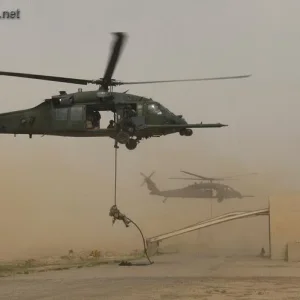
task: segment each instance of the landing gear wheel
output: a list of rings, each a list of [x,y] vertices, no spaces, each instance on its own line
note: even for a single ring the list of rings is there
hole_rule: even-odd
[[[190,129],[186,129],[185,134],[187,136],[191,136],[193,133],[194,132]]]
[[[130,138],[130,136],[127,132],[121,131],[116,135],[116,141],[121,144],[127,144],[125,143],[129,142]]]
[[[137,141],[134,139],[129,139],[129,141],[125,144],[127,149],[130,150],[134,150],[137,146]]]
[[[181,129],[179,132],[181,136],[184,136],[185,134],[185,129]]]

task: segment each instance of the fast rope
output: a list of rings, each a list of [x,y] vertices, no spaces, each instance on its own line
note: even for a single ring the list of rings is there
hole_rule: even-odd
[[[118,146],[116,141],[114,146],[115,150],[115,154],[114,179],[114,204],[111,208],[109,214],[113,219],[112,223],[114,224],[116,220],[120,220],[123,221],[124,225],[129,228],[129,224],[132,223],[139,231],[141,235],[143,242],[144,253],[150,265],[154,263],[150,260],[150,259],[147,252],[146,242],[143,234],[139,226],[132,220],[125,215],[125,214],[121,213],[117,206],[117,154]],[[118,265],[123,266],[130,266],[133,264],[127,261],[123,261]]]
[[[116,142],[115,151],[115,160],[114,165],[115,163],[114,174],[114,204],[116,207],[117,203],[117,151],[118,147]]]

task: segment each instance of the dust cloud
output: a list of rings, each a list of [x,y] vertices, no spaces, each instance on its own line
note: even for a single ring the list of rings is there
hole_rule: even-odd
[[[20,20],[1,24],[0,32],[5,38],[1,51],[6,59],[1,62],[1,70],[82,78],[99,78],[105,70],[111,39],[109,32],[124,31],[129,33],[130,39],[114,74],[117,80],[141,81],[252,74],[252,78],[236,81],[219,81],[200,84],[124,86],[116,90],[149,97],[160,102],[176,114],[182,114],[188,122],[219,122],[230,125],[226,128],[197,130],[188,138],[175,135],[143,141],[134,152],[121,148],[119,154],[118,183],[118,207],[139,224],[147,237],[179,228],[206,218],[235,210],[249,210],[267,207],[269,195],[297,189],[299,185],[299,94],[299,68],[297,64],[300,48],[296,30],[299,26],[298,9],[290,7],[299,5],[299,1],[283,5],[280,1],[236,2],[231,6],[211,1],[190,1],[189,5],[181,1],[161,1],[154,5],[136,1],[115,7],[110,2],[89,4],[66,1],[64,5],[35,1],[34,6],[23,1],[18,4],[24,15]],[[143,246],[139,234],[134,227],[126,228],[121,222],[112,226],[108,213],[113,202],[114,158],[113,140],[103,138],[78,138],[7,136],[1,135],[1,173],[2,177],[0,221],[1,238],[0,259],[64,254],[71,248],[75,251],[95,248],[106,251],[128,251]],[[161,190],[185,186],[187,182],[168,180],[170,176],[178,175],[181,169],[209,176],[226,176],[257,171],[259,175],[246,177],[228,183],[245,194],[254,194],[254,198],[226,200],[222,203],[203,199],[168,199],[165,204],[160,197],[150,196],[146,186],[140,186],[142,182],[141,171],[147,174],[157,170],[152,178]],[[240,220],[174,239],[183,245],[197,244],[215,249],[256,253],[263,246],[267,249],[268,231],[266,217]],[[32,107],[60,90],[77,91],[74,85],[1,77],[1,112]],[[105,11],[101,19],[103,26],[99,25],[99,10]]]
[[[133,227],[126,229],[122,223],[116,223],[113,227],[108,212],[113,202],[113,181],[114,177],[113,168],[114,157],[113,140],[107,139],[81,139],[50,137],[34,137],[30,139],[24,136],[10,137],[2,137],[2,149],[3,157],[1,166],[2,180],[0,221],[1,240],[0,259],[11,259],[65,254],[70,248],[76,251],[99,249],[105,251],[124,252],[143,247],[138,231]],[[231,175],[256,171],[250,170],[232,157],[224,158],[203,139],[200,156],[198,152],[188,150],[195,146],[196,142],[193,138],[184,140],[179,136],[143,141],[135,151],[129,151],[122,146],[118,154],[118,205],[122,211],[139,224],[147,237],[173,230],[210,217],[231,211],[256,209],[268,207],[267,196],[278,187],[277,181],[281,179],[274,175],[270,178],[259,175],[243,178],[230,184],[244,193],[258,195],[254,198],[227,200],[220,204],[206,199],[168,199],[166,203],[162,203],[162,198],[149,195],[146,185],[140,186],[143,180],[139,172],[150,173],[156,171],[152,178],[161,190],[184,186],[187,182],[168,180],[169,176],[180,175],[179,170],[183,169],[204,175],[213,176]],[[213,249],[229,249],[229,251],[257,251],[262,246],[267,248],[268,230],[266,218],[262,217],[255,220],[252,219],[230,223],[166,241],[165,244],[176,242],[186,247],[196,245]]]

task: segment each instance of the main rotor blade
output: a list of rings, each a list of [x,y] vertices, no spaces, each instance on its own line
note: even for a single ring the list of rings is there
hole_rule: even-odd
[[[223,178],[227,180],[228,179],[232,179],[238,177],[246,176],[253,175],[258,175],[258,173],[247,173],[243,174],[240,174],[232,176],[225,177]]]
[[[114,71],[115,69],[121,53],[122,52],[125,40],[127,37],[125,33],[119,32],[117,32],[112,34],[116,37],[111,47],[111,54],[109,60],[103,79],[103,84],[104,88],[106,88],[110,85]]]
[[[52,76],[36,74],[23,73],[11,72],[0,71],[0,75],[18,77],[25,78],[42,80],[59,82],[75,84],[86,85],[90,83],[93,83],[93,80],[80,79],[64,77]]]
[[[183,82],[202,81],[218,80],[237,79],[250,77],[252,75],[239,75],[241,76],[236,76],[218,77],[207,78],[191,79],[173,80],[152,81],[148,81],[124,82],[118,82],[118,85],[122,85],[141,84],[145,84],[162,83],[166,83]]]
[[[184,180],[191,180],[202,181],[200,180],[207,181],[211,181],[224,180],[222,179],[216,179],[218,180],[211,178],[185,178],[181,177],[183,178],[179,177],[170,177],[169,179]]]
[[[223,177],[219,178],[207,177],[202,176],[189,172],[181,170],[181,172],[189,175],[197,177],[201,180],[219,181],[226,180],[237,179],[235,178],[245,176],[252,175],[256,175],[259,173],[250,173],[240,174],[232,176]]]
[[[176,179],[181,180],[203,180],[200,178],[185,178],[181,177],[183,178],[179,177],[171,177],[168,179],[174,179],[178,180]]]
[[[220,178],[214,179],[216,178],[207,178],[209,179],[205,178],[206,179],[198,178],[185,178],[181,177],[183,178],[179,177],[170,177],[169,179],[183,180],[187,180],[202,181],[222,181],[226,179],[222,178]],[[238,180],[234,178],[230,179],[232,178],[230,178],[227,180]]]
[[[205,180],[211,180],[209,181],[216,180],[222,180],[222,178],[214,178],[206,177],[199,175],[189,172],[181,170],[180,172],[193,176],[194,176],[200,179]]]

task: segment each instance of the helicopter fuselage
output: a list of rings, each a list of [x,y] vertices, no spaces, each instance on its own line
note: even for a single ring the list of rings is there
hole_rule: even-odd
[[[161,191],[157,193],[153,192],[149,193],[155,195],[160,195],[165,197],[176,198],[216,198],[220,202],[225,199],[230,199],[237,198],[241,199],[243,197],[241,193],[226,185],[213,183],[194,183],[196,184],[189,185],[185,187],[172,190]]]
[[[95,112],[108,111],[114,112],[120,121],[124,117],[124,108],[129,107],[135,112],[134,121],[142,128],[135,133],[135,137],[139,139],[170,134],[175,132],[188,133],[180,135],[188,135],[192,133],[191,129],[171,127],[174,125],[184,125],[188,123],[181,116],[177,116],[159,103],[148,98],[124,93],[106,92],[98,91],[81,91],[69,94],[62,92],[58,95],[46,100],[42,103],[33,108],[5,113],[0,114],[0,133],[5,134],[27,134],[31,137],[34,135],[49,135],[71,137],[108,137],[115,138],[117,132],[115,127],[107,128],[109,126],[89,126],[89,116]],[[170,128],[159,127],[162,125],[171,125]],[[144,124],[154,126],[143,128]]]

